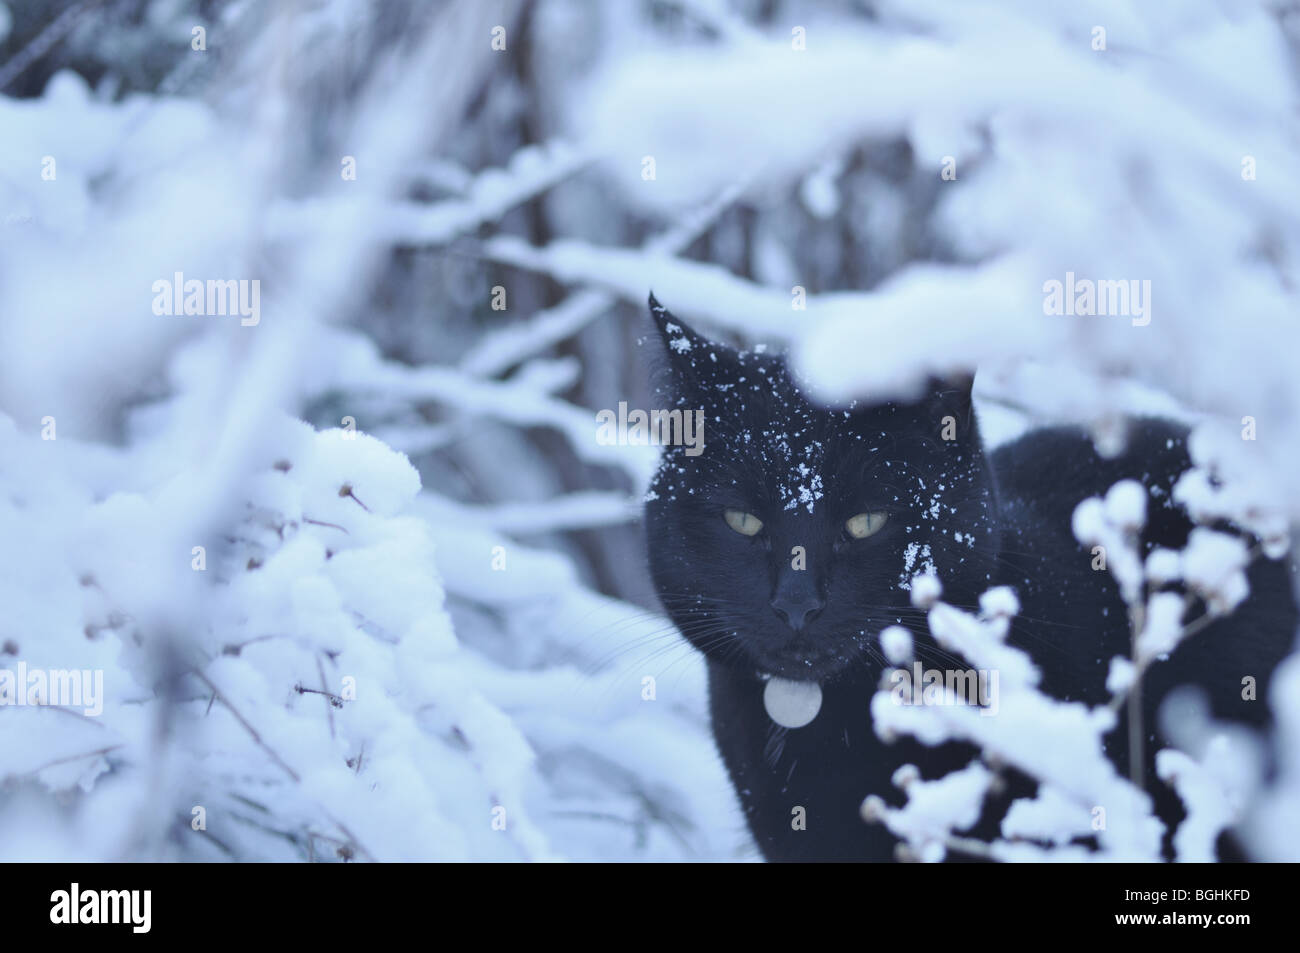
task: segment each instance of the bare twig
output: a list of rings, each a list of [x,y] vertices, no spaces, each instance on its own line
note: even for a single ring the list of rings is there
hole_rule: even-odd
[[[68,35],[77,25],[83,16],[100,4],[103,0],[83,0],[83,2],[66,10],[35,37],[21,50],[0,67],[0,91],[6,87],[22,73]]]
[[[330,731],[331,739],[335,738],[335,725],[333,715],[333,711],[334,705],[326,698],[326,710]],[[319,676],[321,681],[322,691],[323,694],[329,694],[324,690],[327,684],[319,652],[316,657],[316,662]]]
[[[232,714],[251,736],[256,744],[264,750],[272,760],[296,782],[300,781],[300,776],[263,740],[258,732],[242,715],[207,676],[194,668],[191,673],[211,689],[215,698],[220,701]]]
[[[1129,773],[1131,781],[1138,787],[1144,787],[1144,737],[1142,729],[1141,688],[1141,679],[1135,675],[1128,696]],[[1140,601],[1130,607],[1131,659],[1136,667],[1139,663],[1139,639],[1143,629],[1145,617],[1145,604]]]
[[[618,295],[599,289],[584,289],[570,296],[556,306],[536,313],[526,325],[506,328],[486,335],[461,359],[460,367],[468,373],[485,377],[493,376],[575,334],[600,315],[607,313],[617,304]],[[675,255],[683,251],[708,230],[722,213],[733,205],[743,192],[745,183],[741,182],[730,187],[701,209],[643,244],[645,253],[660,255]]]
[[[18,777],[31,777],[48,768],[80,760],[105,754],[123,747],[123,744],[116,744],[80,754],[68,756],[52,760],[29,770]]]

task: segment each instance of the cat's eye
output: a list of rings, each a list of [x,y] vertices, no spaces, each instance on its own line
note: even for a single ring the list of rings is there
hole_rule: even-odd
[[[750,513],[727,508],[724,512],[724,520],[731,529],[745,536],[755,536],[763,527],[762,521]]]
[[[845,528],[850,537],[857,539],[867,538],[878,532],[886,523],[888,515],[885,511],[875,511],[858,514],[846,521]]]

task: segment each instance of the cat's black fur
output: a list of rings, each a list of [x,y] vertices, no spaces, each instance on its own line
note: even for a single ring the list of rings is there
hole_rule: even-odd
[[[1133,421],[1125,452],[1104,460],[1084,433],[1069,429],[1038,430],[989,454],[982,446],[967,381],[935,385],[919,400],[825,410],[805,399],[779,356],[719,346],[695,333],[651,299],[651,313],[665,345],[660,407],[704,410],[705,448],[698,457],[667,447],[645,506],[650,567],[661,601],[684,637],[707,656],[713,732],[753,834],[768,860],[889,860],[897,843],[883,825],[863,822],[859,807],[868,793],[902,804],[890,775],[910,762],[928,779],[968,765],[978,752],[961,742],[930,748],[904,737],[886,745],[874,732],[868,707],[886,665],[875,640],[883,627],[898,623],[912,631],[917,658],[936,667],[966,667],[936,646],[905,584],[930,561],[942,579],[944,602],[974,609],[982,592],[995,585],[1014,586],[1022,606],[1008,641],[1028,651],[1042,671],[1041,689],[1059,698],[1103,704],[1108,661],[1131,650],[1127,613],[1110,573],[1092,570],[1093,556],[1074,539],[1070,520],[1076,504],[1126,478],[1138,479],[1150,490],[1143,552],[1155,545],[1181,549],[1192,526],[1169,492],[1189,463],[1184,428],[1155,418]],[[1172,687],[1192,683],[1204,690],[1215,718],[1265,726],[1270,674],[1292,645],[1297,621],[1289,570],[1281,563],[1257,558],[1248,573],[1252,595],[1235,613],[1188,640],[1144,678],[1146,785],[1171,830],[1184,814],[1177,795],[1155,780],[1153,753],[1165,743],[1157,728],[1157,706]],[[821,683],[824,701],[816,718],[803,728],[783,729],[770,720],[761,697],[767,675]],[[1011,796],[1033,793],[1029,781],[1012,773],[1002,797],[991,799],[976,834],[990,835]],[[883,529],[867,539],[849,539],[844,521],[858,513],[884,509],[890,516]],[[752,513],[765,523],[758,536],[745,537],[723,522],[726,508]],[[1106,749],[1121,773],[1128,775],[1127,725],[1123,716]],[[1244,675],[1258,679],[1257,701],[1241,699]],[[806,570],[791,567],[794,546],[806,550]],[[945,417],[956,429],[955,440],[940,439]],[[806,830],[791,823],[796,806],[805,810]]]

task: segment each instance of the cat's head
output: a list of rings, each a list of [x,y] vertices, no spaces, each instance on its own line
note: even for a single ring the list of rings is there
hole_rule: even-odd
[[[650,297],[651,313],[664,344],[658,409],[703,412],[703,446],[666,446],[647,498],[646,515],[651,572],[662,603],[685,637],[712,659],[791,679],[826,681],[864,655],[885,626],[897,623],[924,632],[922,615],[910,605],[913,575],[933,569],[944,583],[945,600],[968,605],[989,583],[999,542],[993,489],[971,406],[970,381],[935,383],[921,399],[833,409],[817,406],[804,395],[781,357],[761,350],[741,351],[703,339]]]

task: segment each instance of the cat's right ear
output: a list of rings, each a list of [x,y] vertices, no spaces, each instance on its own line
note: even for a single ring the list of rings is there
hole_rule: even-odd
[[[711,342],[701,336],[687,326],[662,305],[651,291],[648,301],[651,316],[659,332],[670,360],[677,364],[682,358],[695,358],[712,346]]]
[[[706,360],[704,356],[719,350],[719,346],[700,335],[677,318],[650,293],[649,306],[651,317],[658,331],[663,344],[664,363],[669,367],[679,383],[695,379],[696,361]]]

